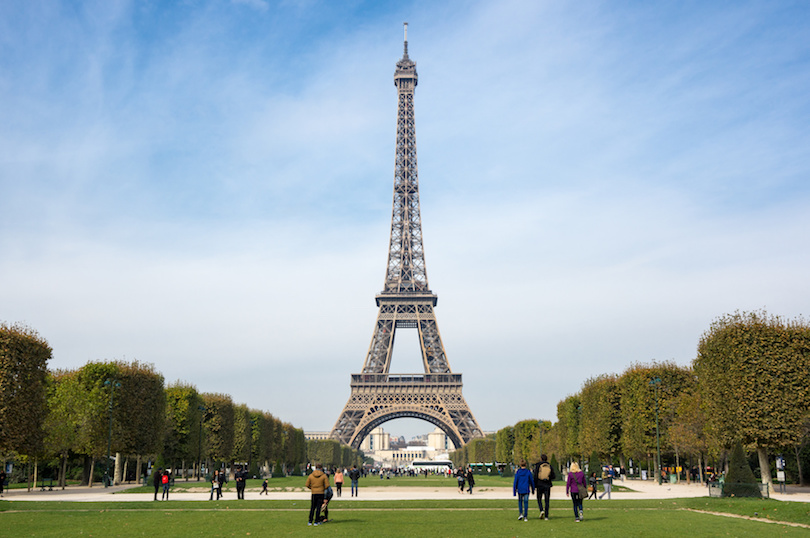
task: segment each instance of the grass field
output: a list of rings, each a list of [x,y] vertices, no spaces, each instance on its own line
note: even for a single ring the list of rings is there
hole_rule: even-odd
[[[331,522],[316,528],[307,527],[308,504],[292,501],[236,501],[192,502],[188,501],[97,503],[0,501],[0,529],[9,536],[132,536],[155,535],[187,536],[294,536],[317,532],[334,536],[402,536],[406,535],[437,536],[537,536],[548,533],[558,536],[573,536],[592,532],[602,536],[670,536],[687,533],[691,536],[809,536],[810,529],[711,514],[713,512],[764,519],[810,525],[810,504],[763,500],[698,498],[669,500],[613,501],[585,506],[585,522],[574,523],[570,501],[552,501],[551,521],[539,521],[536,504],[530,505],[530,522],[517,521],[517,502],[504,500],[388,501],[333,501],[330,512]]]

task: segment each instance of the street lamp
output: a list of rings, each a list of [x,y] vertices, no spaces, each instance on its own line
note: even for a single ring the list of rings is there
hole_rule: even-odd
[[[202,428],[202,424],[205,417],[206,410],[205,406],[199,405],[198,408],[201,412],[200,420],[199,424],[198,447],[198,458],[197,481],[200,481],[201,477],[201,450]]]
[[[110,486],[109,468],[111,456],[111,446],[113,410],[113,403],[114,389],[121,387],[121,383],[114,379],[106,379],[103,386],[110,386],[109,418],[108,450],[105,468],[105,475],[104,484],[106,488]]]
[[[655,392],[656,404],[655,408],[656,416],[656,433],[657,455],[657,464],[658,484],[662,485],[661,468],[660,436],[659,429],[659,386],[662,381],[660,377],[656,377],[649,382],[649,384],[655,387]]]

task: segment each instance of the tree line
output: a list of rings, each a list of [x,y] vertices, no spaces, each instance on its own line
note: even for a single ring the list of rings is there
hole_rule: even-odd
[[[76,370],[47,370],[47,361],[52,357],[52,348],[36,331],[22,325],[0,325],[0,461],[13,460],[33,468],[43,464],[57,469],[59,485],[64,486],[68,477],[81,479],[81,483],[91,485],[99,474],[99,463],[116,483],[130,475],[143,476],[148,461],[165,468],[177,469],[188,475],[201,475],[200,461],[207,470],[246,463],[253,474],[290,473],[306,461],[307,447],[303,431],[267,412],[236,403],[226,394],[198,392],[193,385],[180,381],[166,385],[163,376],[150,364],[120,361],[90,362]],[[31,480],[33,471],[26,471],[25,477]]]
[[[489,438],[471,441],[452,455],[456,464],[495,461],[512,464],[523,459],[531,463],[539,461],[541,452],[552,455],[560,462],[585,461],[627,465],[627,459],[635,460],[637,468],[653,469],[657,477],[660,472],[656,458],[659,444],[663,462],[678,468],[686,461],[694,461],[701,473],[709,461],[722,467],[735,443],[740,442],[757,457],[762,480],[772,485],[776,455],[784,456],[788,480],[805,484],[810,463],[810,327],[803,319],[787,320],[762,312],[738,312],[717,318],[700,339],[692,366],[683,367],[671,362],[632,365],[621,374],[603,374],[586,380],[578,393],[566,397],[558,403],[556,421],[525,420],[504,428]]]

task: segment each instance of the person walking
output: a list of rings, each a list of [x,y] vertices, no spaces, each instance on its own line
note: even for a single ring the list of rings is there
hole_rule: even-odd
[[[260,495],[262,494],[269,495],[268,488],[268,479],[265,478],[262,485],[262,489],[260,493]]]
[[[534,479],[532,473],[527,468],[527,464],[525,460],[521,460],[519,469],[515,474],[513,484],[513,496],[518,496],[519,506],[519,515],[518,520],[528,521],[528,504],[529,494],[535,492]]]
[[[604,491],[599,497],[601,500],[606,494],[610,501],[611,497],[612,484],[615,473],[611,464],[606,469],[603,475],[603,480]]]
[[[468,467],[466,475],[467,482],[468,486],[468,490],[469,494],[472,494],[473,488],[475,484],[475,481],[473,476],[473,472],[471,467]]]
[[[457,481],[458,483],[459,493],[463,494],[464,490],[465,480],[465,472],[463,468],[459,468],[456,472]]]
[[[219,499],[218,486],[218,477],[219,471],[215,470],[211,478],[211,492],[209,500],[213,500],[215,492],[217,492],[217,500]]]
[[[308,526],[318,526],[319,524],[321,509],[324,502],[325,492],[329,485],[329,481],[327,475],[323,472],[323,468],[322,464],[318,463],[315,469],[307,478],[305,485],[311,492],[311,504],[309,514]]]
[[[342,469],[338,468],[335,473],[334,480],[337,497],[341,497],[343,481],[344,481],[344,475]]]
[[[217,476],[217,501],[223,496],[223,487],[227,480],[227,472],[225,469],[221,469]]]
[[[360,477],[360,472],[354,464],[349,473],[349,477],[351,482],[351,496],[358,496],[359,490],[358,481]]]
[[[583,518],[583,499],[582,495],[586,492],[585,474],[581,471],[577,462],[573,462],[570,466],[566,484],[566,496],[570,496],[573,502],[573,506],[575,515],[575,521],[580,522]]]
[[[162,467],[156,471],[153,471],[153,475],[154,497],[154,501],[157,501],[157,496],[159,491],[162,484]]]
[[[548,458],[546,454],[541,454],[541,460],[536,466],[534,473],[535,486],[537,494],[538,507],[540,511],[540,519],[550,519],[549,507],[550,505],[550,490],[552,486],[552,481],[556,479],[556,474],[554,470],[548,462]]]
[[[244,494],[246,483],[246,479],[248,475],[247,471],[245,470],[243,466],[238,466],[235,476],[237,495],[237,500],[244,500]]]
[[[168,468],[161,476],[161,481],[163,488],[162,496],[162,500],[169,500],[169,493],[171,482],[171,472]]]
[[[597,493],[598,479],[595,472],[592,472],[588,480],[589,482],[589,489],[590,493],[586,499],[591,499],[592,497],[595,501],[597,498]]]

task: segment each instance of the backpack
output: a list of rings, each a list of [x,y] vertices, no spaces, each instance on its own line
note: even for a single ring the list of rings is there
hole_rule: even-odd
[[[550,479],[551,474],[552,470],[550,465],[544,462],[539,466],[537,475],[539,480],[545,481]]]
[[[162,484],[168,484],[169,480],[169,479],[168,475],[164,474],[161,479]]]

